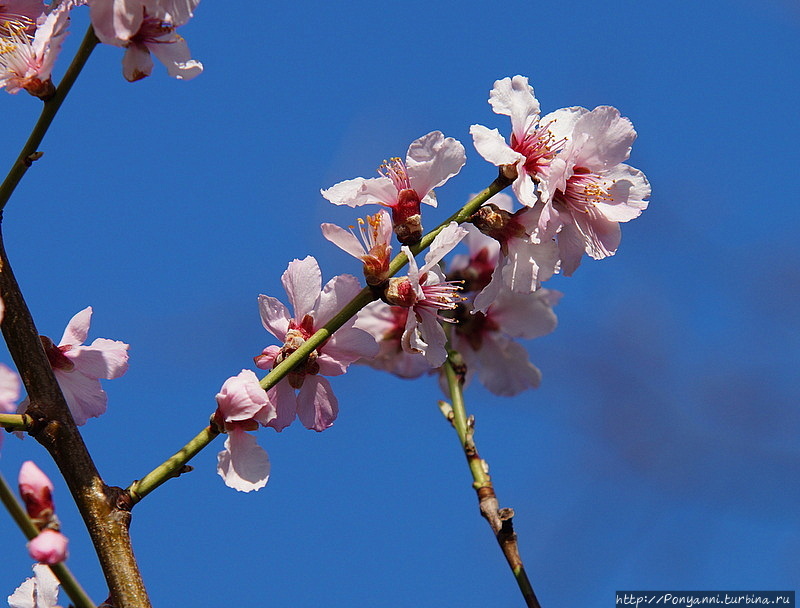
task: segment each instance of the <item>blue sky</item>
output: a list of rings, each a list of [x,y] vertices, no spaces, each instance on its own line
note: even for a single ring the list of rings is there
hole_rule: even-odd
[[[640,133],[629,163],[645,172],[654,187],[649,210],[624,227],[619,254],[601,262],[585,261],[572,278],[556,277],[547,286],[563,291],[556,333],[529,343],[532,360],[543,370],[543,387],[513,399],[496,398],[475,384],[465,394],[477,422],[476,443],[489,464],[502,506],[514,507],[523,558],[544,607],[609,607],[615,589],[796,589],[799,585],[800,418],[795,366],[800,358],[798,220],[796,158],[800,8],[787,1],[632,2],[545,4],[512,1],[496,5],[484,2],[284,3],[232,16],[226,3],[205,1],[182,32],[206,71],[191,83],[170,80],[161,66],[145,81],[130,84],[122,80],[119,48],[98,47],[42,146],[45,155],[31,170],[3,215],[6,247],[40,332],[57,339],[71,315],[88,305],[95,307],[92,335],[131,343],[131,367],[125,378],[105,383],[111,401],[106,416],[86,423],[85,438],[107,482],[124,487],[170,456],[207,423],[220,384],[271,342],[257,315],[257,293],[284,297],[279,278],[290,259],[317,255],[325,277],[359,271],[353,260],[321,238],[319,222],[351,223],[358,213],[329,205],[318,192],[343,179],[371,174],[383,158],[403,154],[412,140],[436,128],[466,144],[468,161],[460,175],[438,191],[440,209],[426,210],[425,225],[432,226],[493,180],[495,172],[474,150],[467,130],[474,122],[508,131],[486,102],[494,79],[527,74],[545,112],[570,105],[615,105]],[[272,478],[265,489],[245,496],[225,487],[214,471],[219,441],[195,458],[195,471],[164,486],[135,508],[132,535],[154,605],[377,606],[521,606],[514,582],[477,507],[457,440],[435,406],[440,394],[434,378],[405,382],[365,368],[354,368],[334,383],[342,411],[334,427],[319,435],[296,425],[278,435],[267,429],[257,436],[272,458]],[[58,482],[55,501],[73,552],[68,563],[97,602],[103,600],[104,582],[65,487]],[[37,99],[2,94],[3,129],[0,166],[10,166],[39,112]],[[10,593],[31,571],[21,534],[0,514],[0,594]],[[23,459],[33,459],[55,478],[55,467],[36,442],[5,440],[0,469],[13,480]],[[86,13],[80,11],[56,74],[60,76],[85,29]]]

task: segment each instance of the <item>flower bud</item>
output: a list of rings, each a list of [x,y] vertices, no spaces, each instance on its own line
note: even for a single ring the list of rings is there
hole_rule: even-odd
[[[42,529],[51,521],[54,511],[54,504],[52,498],[53,484],[45,474],[31,461],[25,461],[21,467],[18,480],[20,493],[28,514],[38,529]]]
[[[68,539],[61,533],[51,529],[45,529],[27,544],[27,547],[31,558],[38,562],[51,565],[64,561],[68,555],[67,547],[68,543]]]

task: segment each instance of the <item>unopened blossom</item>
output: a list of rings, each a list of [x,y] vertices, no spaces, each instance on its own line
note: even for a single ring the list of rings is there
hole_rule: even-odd
[[[537,388],[541,380],[541,372],[529,360],[527,350],[513,338],[532,339],[552,332],[558,323],[552,309],[561,297],[560,292],[545,289],[528,294],[519,294],[503,289],[484,312],[470,311],[466,305],[459,308],[458,320],[451,337],[452,348],[460,353],[467,366],[467,382],[475,373],[483,385],[492,393],[503,396],[513,396],[529,388]]]
[[[15,32],[24,32],[31,36],[34,34],[37,22],[41,16],[45,13],[46,8],[42,0],[0,0],[0,36],[6,37]]]
[[[366,331],[375,337],[380,348],[377,356],[359,359],[356,363],[368,365],[376,369],[384,370],[403,378],[416,378],[432,369],[431,365],[422,354],[415,352],[406,352],[402,345],[402,337],[404,333],[410,309],[406,307],[396,306],[391,306],[381,301],[376,301],[366,306],[358,313],[355,326]]]
[[[216,398],[218,407],[213,420],[227,435],[223,451],[219,452],[217,470],[226,485],[239,491],[248,492],[265,486],[269,478],[270,470],[270,462],[267,452],[257,444],[256,439],[246,431],[257,430],[259,424],[265,426],[276,417],[275,407],[267,398],[266,392],[260,387],[258,377],[250,370],[242,370],[239,374],[226,380]]]
[[[378,170],[382,177],[366,179],[360,178],[343,181],[320,193],[333,204],[355,207],[365,204],[380,204],[391,209],[395,233],[402,244],[413,244],[418,242],[422,234],[420,203],[436,206],[437,202],[433,189],[442,185],[461,170],[467,159],[463,145],[453,138],[446,138],[440,131],[434,131],[412,142],[408,150],[405,161],[398,157],[385,161]]]
[[[48,566],[41,564],[37,564],[33,566],[34,577],[27,578],[8,598],[9,608],[57,608],[58,589],[59,581]]]
[[[392,222],[389,213],[381,209],[376,215],[367,216],[366,221],[358,218],[360,241],[353,232],[353,227],[347,231],[336,225],[328,223],[321,224],[323,236],[346,252],[362,261],[364,265],[363,269],[365,278],[368,285],[380,285],[389,277],[389,265],[391,257],[391,249]]]
[[[542,201],[545,205],[539,221],[542,238],[556,233],[564,275],[570,276],[578,266],[584,252],[594,259],[601,259],[615,254],[621,239],[620,222],[626,222],[639,216],[647,206],[651,189],[648,181],[642,172],[623,163],[628,159],[636,133],[630,121],[620,115],[618,109],[608,106],[600,106],[591,111],[584,108],[574,108],[576,118],[565,147],[552,164],[550,173],[542,185],[547,194]],[[554,128],[563,129],[564,124]]]
[[[33,95],[46,100],[54,94],[55,90],[50,78],[53,66],[62,46],[66,34],[69,21],[69,6],[59,4],[36,29],[32,39],[25,30],[12,30],[8,36],[0,37],[0,87],[6,88],[9,93],[16,93],[23,89]]]
[[[45,529],[29,542],[27,544],[28,551],[31,558],[40,563],[51,565],[64,561],[68,556],[68,538],[61,533],[52,529]]]
[[[460,299],[458,295],[461,285],[455,282],[447,281],[437,263],[458,244],[466,234],[466,230],[453,221],[437,235],[424,259],[425,263],[419,268],[409,248],[404,245],[402,249],[409,261],[408,277],[397,277],[390,280],[384,296],[385,301],[392,305],[405,307],[409,309],[401,342],[403,349],[409,353],[421,353],[432,367],[440,367],[447,357],[445,346],[446,336],[440,322],[452,320],[441,316],[442,311],[455,309]]]
[[[29,517],[40,530],[46,526],[54,518],[54,506],[52,495],[54,488],[50,479],[33,461],[25,461],[21,466],[18,479],[19,491]]]
[[[202,72],[203,65],[192,58],[186,41],[176,32],[176,28],[185,24],[191,17],[200,0],[90,0],[91,18],[94,29],[101,42],[127,48],[123,60],[123,76],[131,82],[150,76],[153,66],[151,52],[165,65],[170,76],[186,80],[193,78]]]
[[[363,357],[372,357],[378,353],[378,345],[371,335],[355,326],[355,318],[351,318],[300,364],[268,391],[268,399],[277,408],[277,416],[267,424],[279,431],[289,425],[297,415],[306,428],[321,431],[331,426],[338,415],[338,402],[326,377],[343,374],[351,363]],[[269,346],[254,360],[260,369],[272,369],[302,346],[313,334],[327,323],[340,309],[360,292],[361,288],[357,279],[350,275],[335,276],[322,288],[321,273],[316,259],[308,255],[305,259],[292,261],[281,278],[293,310],[292,315],[283,304],[274,297],[259,295],[259,305],[263,326],[274,336],[283,342],[283,346]]]
[[[128,369],[128,343],[101,338],[96,339],[89,345],[84,345],[88,335],[92,311],[92,307],[87,307],[71,319],[58,345],[54,345],[50,339],[42,336],[41,340],[53,370],[76,424],[83,425],[89,417],[97,417],[105,412],[107,404],[107,395],[101,387],[99,378],[112,379],[122,376]]]
[[[531,208],[525,207],[513,213],[507,210],[510,206],[510,197],[495,195],[490,201],[475,213],[470,220],[483,234],[497,241],[499,247],[491,250],[496,253],[496,263],[489,282],[476,297],[474,304],[476,310],[483,312],[502,290],[507,289],[517,293],[530,293],[539,288],[540,284],[548,279],[559,269],[558,248],[553,238],[540,239],[538,231],[539,219],[542,208],[540,204]],[[499,206],[494,200],[502,202],[505,208]]]
[[[490,95],[489,102],[495,113],[510,116],[512,130],[508,143],[497,129],[490,129],[481,125],[472,125],[470,129],[474,144],[479,153],[488,161],[499,167],[509,167],[504,172],[514,179],[512,188],[520,202],[531,208],[538,200],[537,185],[550,171],[550,165],[562,151],[567,141],[566,133],[577,118],[576,108],[561,109],[547,115],[540,120],[540,106],[526,77],[517,75],[512,78],[506,78],[496,81]],[[553,130],[557,124],[560,130]]]

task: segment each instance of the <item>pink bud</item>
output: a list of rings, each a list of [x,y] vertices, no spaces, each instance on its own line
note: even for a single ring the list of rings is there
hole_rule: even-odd
[[[27,461],[22,464],[18,478],[19,490],[29,516],[40,530],[50,521],[54,511],[54,506],[52,498],[53,485],[49,478],[31,461]]]
[[[64,561],[68,555],[67,547],[68,539],[61,533],[50,529],[46,529],[27,544],[28,550],[31,558],[38,562],[50,565]]]

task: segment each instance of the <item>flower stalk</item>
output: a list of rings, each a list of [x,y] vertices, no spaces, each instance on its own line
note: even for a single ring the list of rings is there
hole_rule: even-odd
[[[477,494],[481,515],[487,520],[510,567],[528,608],[541,608],[526,572],[518,549],[517,538],[512,521],[515,512],[510,508],[500,508],[488,470],[488,464],[479,455],[474,440],[474,418],[466,414],[462,390],[463,376],[455,371],[464,367],[457,352],[451,350],[443,366],[451,399],[451,404],[439,402],[439,407],[456,432],[466,457],[473,479],[473,487]]]

